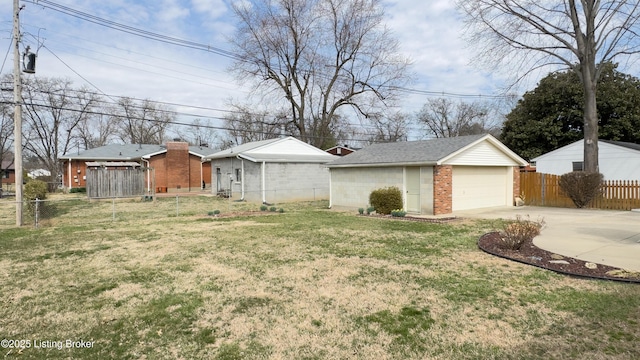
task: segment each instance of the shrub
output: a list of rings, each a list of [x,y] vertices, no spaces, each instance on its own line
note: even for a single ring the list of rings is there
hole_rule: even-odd
[[[69,193],[86,193],[86,188],[84,187],[80,187],[82,188],[71,188],[69,191]]]
[[[216,215],[220,214],[220,210],[217,210],[217,209],[213,211],[214,215]]]
[[[561,176],[559,182],[560,189],[573,201],[577,208],[582,208],[588,205],[600,192],[603,180],[603,175],[596,172],[575,171]]]
[[[359,214],[362,215],[364,214],[364,210],[366,209],[362,208],[359,208],[358,211]]]
[[[369,206],[366,211],[366,214],[369,215],[375,211],[375,208],[373,206]]]
[[[272,212],[276,212],[277,208],[274,206],[273,206],[269,208],[269,211]]]
[[[38,199],[42,200],[46,199],[47,193],[47,183],[43,181],[39,180],[31,180],[25,184],[23,190],[23,194],[24,200],[31,201]]]
[[[388,188],[378,189],[371,192],[369,199],[370,204],[374,207],[377,213],[386,215],[390,214],[392,210],[402,208],[403,204],[402,193],[400,189],[396,187],[386,187]]]
[[[391,211],[391,215],[394,217],[405,217],[407,212],[401,209],[396,209]]]
[[[286,211],[282,208],[281,207],[278,211],[280,212],[278,213],[283,213]]]
[[[505,224],[501,233],[501,238],[503,246],[512,250],[519,250],[525,242],[532,241],[535,236],[539,235],[541,230],[544,226],[545,222],[542,218],[536,221],[531,221],[528,216],[524,220],[519,214],[514,221]]]
[[[260,211],[267,211],[268,207],[265,205],[261,205],[260,207]]]

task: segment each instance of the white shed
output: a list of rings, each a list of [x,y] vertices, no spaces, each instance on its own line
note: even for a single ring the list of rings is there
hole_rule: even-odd
[[[598,140],[599,156],[599,170],[603,175],[606,180],[640,180],[640,144],[616,141]],[[583,169],[584,148],[584,141],[580,140],[532,159],[532,166],[535,161],[536,172],[558,175],[560,175],[574,171],[579,171]]]

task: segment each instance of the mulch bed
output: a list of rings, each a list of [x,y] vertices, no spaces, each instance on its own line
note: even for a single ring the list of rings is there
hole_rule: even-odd
[[[601,264],[597,264],[553,253],[535,246],[531,240],[522,245],[521,250],[513,250],[505,248],[502,244],[501,235],[497,232],[492,232],[484,235],[479,238],[478,243],[479,248],[487,253],[507,259],[568,275],[590,278],[619,281],[627,282],[640,283],[640,272],[629,272],[622,269]]]

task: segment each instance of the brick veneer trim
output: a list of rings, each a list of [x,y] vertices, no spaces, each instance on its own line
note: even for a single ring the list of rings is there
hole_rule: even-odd
[[[452,212],[452,171],[453,167],[450,165],[442,165],[440,166],[435,166],[434,169],[433,180],[434,184],[433,189],[434,192],[433,197],[433,215],[448,214]]]

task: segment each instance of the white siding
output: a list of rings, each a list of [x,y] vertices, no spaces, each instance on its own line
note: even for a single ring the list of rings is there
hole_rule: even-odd
[[[252,154],[270,154],[287,155],[291,154],[296,155],[326,155],[327,153],[322,150],[292,138],[287,138],[280,141],[278,141],[253,150],[246,151],[245,154],[249,155]]]
[[[470,148],[455,155],[443,163],[443,165],[463,165],[486,166],[518,166],[519,164],[513,159],[506,155],[503,151],[487,141],[483,141]]]
[[[640,180],[640,151],[633,150],[604,142],[598,142],[599,148],[599,167],[600,171],[604,176],[605,180]],[[583,162],[584,153],[583,148],[584,142],[581,140],[536,158],[536,171],[542,173],[560,175],[573,171],[572,162]]]

